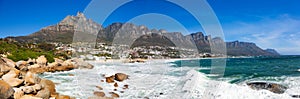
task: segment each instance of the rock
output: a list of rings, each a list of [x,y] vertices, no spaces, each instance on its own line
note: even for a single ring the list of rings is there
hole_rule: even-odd
[[[100,89],[98,90],[102,90],[104,89],[100,86],[96,86],[96,88]]]
[[[118,87],[118,84],[116,83],[115,82],[114,87]]]
[[[17,86],[18,86],[24,82],[24,80],[16,78],[8,78],[10,79],[5,79],[3,80],[9,84],[9,85],[14,87]]]
[[[43,98],[36,97],[29,95],[25,95],[20,98],[22,99],[41,99]]]
[[[36,59],[33,59],[29,58],[27,62],[29,65],[32,65],[36,63]]]
[[[74,69],[74,66],[73,65],[69,65],[67,66],[59,66],[55,67],[55,70],[58,71],[68,71]]]
[[[111,92],[111,97],[115,98],[119,98],[119,95],[117,93]]]
[[[25,82],[26,84],[33,85],[39,83],[41,79],[36,75],[29,71],[29,72],[26,73],[25,78]]]
[[[99,97],[105,97],[105,93],[103,92],[95,91],[94,94],[95,95]]]
[[[7,58],[0,58],[10,67],[15,68],[16,64],[15,62]]]
[[[284,93],[287,88],[288,87],[279,84],[266,82],[250,82],[246,84],[251,88],[256,90],[260,90],[263,89],[268,90],[274,93],[280,94]]]
[[[65,95],[58,95],[54,98],[57,99],[73,99],[69,96]]]
[[[19,88],[14,89],[15,91],[13,97],[14,95],[14,99],[20,99],[23,95],[24,97],[24,92]]]
[[[42,73],[47,72],[47,68],[29,68],[29,71],[33,73],[39,74]]]
[[[12,68],[9,72],[2,76],[2,77],[3,80],[7,80],[11,78],[15,78],[19,75],[20,71],[14,68]]]
[[[130,85],[124,85],[123,89],[128,89],[128,86]]]
[[[123,73],[116,73],[115,76],[115,80],[120,81],[122,81],[128,79],[128,75],[127,75]]]
[[[37,92],[38,93],[34,96],[39,97],[45,99],[49,99],[50,97],[50,91],[46,88],[43,89]]]
[[[22,87],[19,88],[25,93],[28,94],[33,92],[34,90],[35,89],[31,86],[25,86],[27,87],[22,86]]]
[[[65,61],[62,60],[57,58],[54,58],[55,62],[61,64]]]
[[[117,89],[114,89],[114,91],[117,91]]]
[[[48,67],[54,67],[59,66],[59,63],[55,62],[48,64]]]
[[[78,58],[74,58],[70,60],[73,62],[74,62],[74,64],[75,68],[84,69],[93,69],[94,66],[89,63],[84,61],[84,60]]]
[[[45,88],[43,86],[39,84],[36,84],[32,86],[34,89],[38,91],[42,89],[43,88]]]
[[[42,67],[43,67],[47,65],[47,60],[45,56],[43,55],[39,57],[36,59],[37,64],[41,66]]]
[[[67,74],[70,76],[74,76],[74,74]]]
[[[27,71],[28,70],[27,63],[26,61],[19,61],[16,63],[16,67],[20,70],[23,71]]]
[[[16,62],[16,64],[17,67],[23,66],[27,66],[27,62],[25,61],[20,61]]]
[[[50,80],[44,79],[43,78],[40,82],[41,85],[45,87],[43,88],[47,88],[50,92],[51,95],[57,95],[55,87],[55,84]]]
[[[2,80],[0,80],[0,99],[6,99],[10,97],[14,94],[14,91],[12,87],[6,82]]]
[[[35,64],[28,66],[28,69],[40,68],[40,65],[36,64]]]
[[[9,72],[11,68],[12,67],[10,67],[6,64],[4,60],[0,59],[0,72],[5,73]]]
[[[106,77],[106,82],[109,83],[113,83],[114,82],[114,78],[116,77],[112,76],[109,76],[111,77]]]

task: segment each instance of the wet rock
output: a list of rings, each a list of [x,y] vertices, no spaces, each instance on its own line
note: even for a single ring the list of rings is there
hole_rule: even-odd
[[[95,90],[94,95],[100,97],[105,97],[105,93],[104,92],[96,91]]]
[[[119,95],[117,93],[111,92],[111,97],[115,98],[119,98]]]
[[[115,80],[120,81],[122,81],[128,79],[128,75],[127,75],[123,73],[116,73],[115,76]]]
[[[114,82],[114,78],[116,77],[112,76],[109,76],[111,77],[106,77],[106,82],[109,83],[113,83]]]
[[[114,87],[118,87],[118,84],[116,83],[115,82]]]
[[[104,89],[100,86],[96,86],[96,88],[100,89],[98,90],[102,90]]]
[[[0,80],[0,99],[6,99],[10,97],[14,94],[14,91],[12,87],[6,82],[2,80]]]
[[[123,89],[128,89],[129,85],[124,85]]]
[[[251,88],[256,90],[260,90],[263,89],[271,91],[271,92],[280,94],[284,93],[287,88],[288,87],[279,84],[266,82],[248,82],[247,85]]]

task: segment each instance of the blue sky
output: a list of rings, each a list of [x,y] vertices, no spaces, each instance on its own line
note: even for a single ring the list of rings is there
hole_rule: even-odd
[[[282,54],[300,54],[300,1],[298,0],[231,0],[207,0],[210,5],[216,14],[220,22],[223,29],[226,41],[232,41],[236,40],[254,42],[260,47],[265,48],[274,48]],[[41,1],[33,0],[0,0],[0,37],[26,35],[32,33],[46,26],[58,23],[60,21],[67,15],[75,15],[79,11],[83,12],[90,2],[90,0],[39,0]],[[148,8],[153,7],[153,11],[166,13],[170,15],[174,15],[178,17],[180,22],[185,21],[181,24],[187,24],[186,31],[184,28],[180,28],[176,22],[168,20],[168,17],[155,14],[150,14],[138,17],[131,21],[139,25],[144,24],[151,28],[162,28],[171,31],[175,31],[186,32],[187,29],[190,32],[202,31],[201,26],[196,22],[189,15],[182,11],[177,9],[176,6],[165,6],[164,1],[150,0],[140,0],[136,5],[144,10],[135,9],[128,7],[124,7],[124,11],[121,10],[122,17],[117,14],[107,20],[103,25],[106,26],[113,22],[127,22],[126,16],[142,13],[148,5]],[[161,3],[151,3],[155,1]],[[101,10],[96,13],[101,13]],[[159,23],[153,21],[152,20],[158,21]],[[149,19],[151,20],[144,20]]]

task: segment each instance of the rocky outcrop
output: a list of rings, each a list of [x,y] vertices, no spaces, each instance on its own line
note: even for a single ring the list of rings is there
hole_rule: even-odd
[[[107,85],[105,85],[106,87],[96,86],[96,89],[97,87],[99,91],[94,91],[94,96],[88,98],[91,99],[110,99],[119,98],[120,96],[120,94],[124,93],[125,90],[129,88],[129,87],[126,83],[124,86],[124,82],[127,78],[128,80],[128,75],[124,73],[117,73],[113,75],[103,75],[104,78],[105,76],[105,81],[104,83],[104,79],[100,80],[101,84],[102,83]],[[110,93],[106,94],[102,91],[106,91],[105,90],[109,92]],[[107,87],[108,85],[109,87],[108,89]],[[113,87],[113,89],[110,88]]]
[[[0,81],[0,99],[7,99],[11,98],[18,99],[47,99],[54,98],[58,96],[64,96],[57,93],[55,88],[55,84],[51,80],[43,79],[39,78],[35,73],[42,73],[46,71],[37,71],[33,72],[31,71],[33,70],[23,69],[29,66],[31,66],[35,64],[39,66],[34,66],[37,68],[32,68],[30,69],[43,68],[42,70],[45,70],[46,66],[48,69],[46,61],[48,61],[42,57],[41,57],[35,61],[29,60],[30,62],[21,61],[16,63],[15,64],[12,60],[5,58],[0,58],[0,63],[1,69],[0,73],[3,74]],[[55,98],[58,99],[71,99],[70,98],[66,98],[62,97],[64,98]],[[43,67],[39,65],[43,65],[45,67]],[[32,63],[32,65],[29,64]]]
[[[287,88],[288,87],[279,84],[266,82],[248,82],[247,85],[251,88],[257,90],[262,90],[262,89],[271,91],[271,92],[280,94],[284,93]]]
[[[128,75],[127,75],[123,73],[116,73],[115,76],[115,80],[120,81],[122,81],[128,79]]]

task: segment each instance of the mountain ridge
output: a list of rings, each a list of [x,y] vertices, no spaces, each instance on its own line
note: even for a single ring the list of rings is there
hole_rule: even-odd
[[[42,28],[41,30],[26,36],[10,37],[6,37],[15,40],[19,42],[53,42],[72,43],[75,32],[79,32],[79,34],[97,35],[97,42],[112,43],[116,38],[121,39],[126,41],[119,41],[122,43],[126,42],[130,42],[127,44],[131,44],[135,43],[129,40],[134,39],[138,39],[142,37],[150,39],[152,37],[154,37],[156,41],[160,42],[160,46],[164,46],[164,42],[167,46],[172,45],[170,41],[177,46],[182,46],[180,47],[188,48],[192,46],[196,46],[199,52],[203,53],[211,51],[210,44],[220,44],[225,41],[221,38],[217,37],[212,38],[210,35],[205,35],[201,32],[192,33],[188,35],[184,35],[179,32],[168,32],[162,29],[158,30],[154,29],[150,29],[143,25],[137,25],[130,23],[121,23],[119,22],[113,23],[105,27],[97,23],[92,20],[85,17],[83,13],[78,12],[76,16],[72,16],[68,15],[61,21],[57,24]],[[273,50],[267,50],[269,49],[264,50],[259,47],[254,43],[249,42],[232,41],[234,42],[226,42],[227,52],[228,55],[237,56],[259,56],[261,55],[266,56],[275,55],[279,55],[277,51]],[[150,45],[153,43],[153,40],[146,41],[145,38],[143,43]],[[160,34],[162,38],[166,38],[169,40],[165,40],[159,41]],[[136,44],[140,46],[144,44],[142,44]],[[159,35],[151,35],[153,34],[157,34]]]

